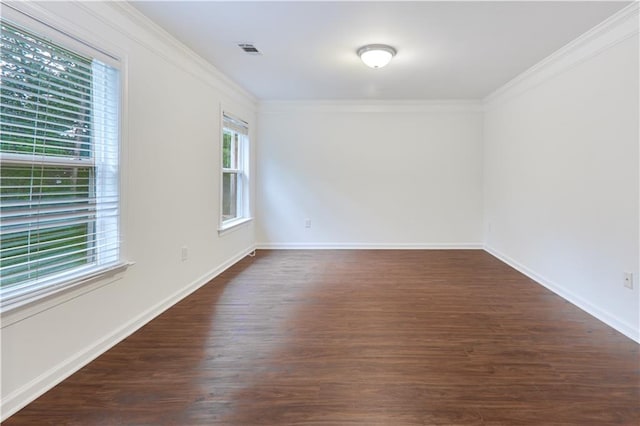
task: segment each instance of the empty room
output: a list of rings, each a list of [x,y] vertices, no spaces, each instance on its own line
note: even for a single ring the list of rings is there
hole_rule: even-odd
[[[640,425],[640,131],[639,2],[619,1],[1,1],[0,193],[1,199],[0,294],[1,422],[9,425]]]

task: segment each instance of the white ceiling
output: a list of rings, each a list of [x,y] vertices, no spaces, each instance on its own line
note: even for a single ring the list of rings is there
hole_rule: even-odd
[[[625,6],[629,2],[551,2],[273,2],[146,1],[132,3],[135,7],[261,100],[330,99],[480,99]],[[356,49],[371,42],[393,45],[399,52],[387,67],[376,70],[367,68],[356,55]],[[263,53],[259,56],[247,55],[236,45],[241,42],[252,42]]]

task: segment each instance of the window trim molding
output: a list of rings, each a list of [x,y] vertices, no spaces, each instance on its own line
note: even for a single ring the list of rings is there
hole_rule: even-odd
[[[244,217],[240,218],[235,218],[237,219],[227,221],[224,225],[218,228],[218,232],[219,236],[224,235],[245,225],[253,221],[253,217]]]
[[[51,281],[59,283],[57,284],[50,284],[46,281],[39,285],[35,286],[26,285],[9,291],[8,294],[3,297],[1,311],[2,316],[15,310],[20,310],[20,309],[44,300],[55,297],[63,293],[68,292],[88,284],[113,276],[126,270],[132,263],[118,262],[101,268],[90,270],[92,271],[84,274],[83,270],[91,268],[87,267],[78,270],[66,271],[58,275],[52,277]],[[68,276],[66,280],[61,280],[60,276]],[[27,291],[22,291],[31,287],[36,287]],[[3,318],[3,323],[2,328],[6,325]]]
[[[122,262],[102,269],[91,274],[80,277],[67,283],[40,293],[31,298],[22,298],[15,301],[4,306],[0,312],[1,329],[76,298],[77,297],[121,279],[127,269],[136,264],[133,262]]]

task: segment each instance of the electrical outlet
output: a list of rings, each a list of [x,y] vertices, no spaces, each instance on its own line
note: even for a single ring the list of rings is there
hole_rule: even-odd
[[[181,249],[181,259],[183,262],[188,260],[188,248],[187,246],[183,246]]]
[[[629,272],[625,272],[624,275],[624,287],[631,289],[633,289],[633,274]]]
[[[306,218],[304,222],[305,228],[311,228],[311,219],[307,218]]]

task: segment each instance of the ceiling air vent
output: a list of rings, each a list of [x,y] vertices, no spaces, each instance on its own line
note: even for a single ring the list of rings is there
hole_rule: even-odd
[[[262,53],[251,43],[239,43],[238,46],[245,52],[249,54],[255,55],[259,55]]]

